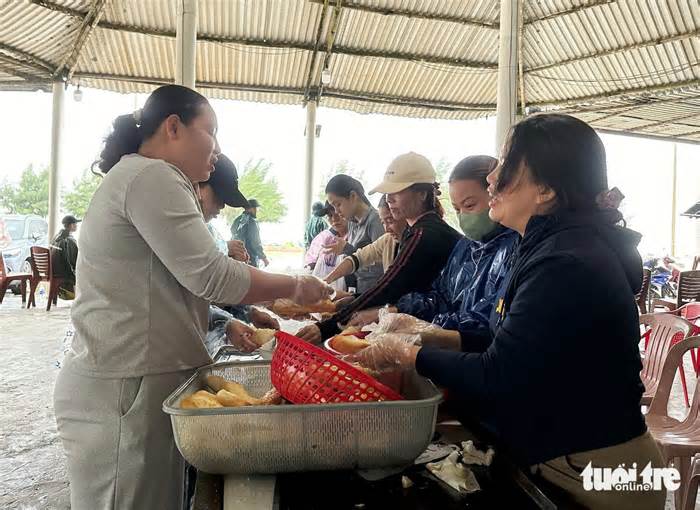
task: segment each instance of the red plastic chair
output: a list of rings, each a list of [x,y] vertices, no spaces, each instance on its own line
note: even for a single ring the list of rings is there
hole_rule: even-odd
[[[33,271],[33,277],[31,281],[31,286],[29,300],[27,307],[36,306],[35,297],[35,292],[40,282],[44,281],[49,282],[49,292],[47,306],[46,310],[49,311],[52,304],[57,304],[58,291],[63,278],[54,277],[52,267],[52,252],[47,248],[34,246],[30,248],[31,258],[31,263]]]
[[[20,290],[22,298],[22,304],[26,303],[26,294],[27,282],[31,282],[32,274],[19,272],[7,272],[4,260],[2,256],[2,252],[0,252],[0,304],[2,303],[7,290],[11,282],[16,281],[20,281]]]
[[[640,316],[640,323],[649,326],[648,342],[645,351],[642,370],[640,375],[645,388],[642,398],[641,405],[649,405],[656,392],[666,358],[671,347],[689,336],[694,327],[691,323],[682,318],[669,314],[647,314]],[[685,374],[682,362],[678,366],[686,403],[689,407],[689,402]]]
[[[658,383],[657,390],[648,412],[645,417],[648,429],[656,441],[667,465],[671,460],[681,475],[681,485],[675,495],[675,508],[680,508],[688,488],[692,473],[690,463],[691,458],[700,451],[700,384],[696,385],[690,409],[687,415],[682,422],[668,415],[668,404],[671,390],[675,376],[675,367],[682,363],[682,359],[685,352],[700,347],[700,336],[694,336],[682,340],[673,346],[669,351]]]
[[[691,331],[691,335],[700,335],[700,302],[692,302],[694,303],[689,303],[676,310],[670,312],[683,318],[692,323],[694,327],[693,331]],[[700,374],[700,356],[697,349],[695,349],[690,351],[691,356],[696,375]]]

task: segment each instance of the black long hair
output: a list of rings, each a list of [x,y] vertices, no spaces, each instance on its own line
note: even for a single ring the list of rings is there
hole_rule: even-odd
[[[166,118],[173,114],[177,115],[184,124],[188,124],[201,112],[200,107],[209,102],[206,98],[192,89],[178,85],[168,85],[157,88],[151,94],[140,111],[120,116],[113,121],[111,133],[106,137],[103,149],[96,163],[103,173],[107,173],[124,155],[138,152],[139,148],[143,142],[151,137]]]
[[[504,157],[495,190],[501,192],[519,178],[520,164],[526,163],[534,183],[546,186],[555,192],[556,200],[552,213],[564,210],[582,212],[598,210],[597,197],[608,189],[605,148],[599,136],[588,124],[572,116],[561,114],[538,114],[523,120],[514,126],[506,143]]]
[[[360,181],[346,174],[338,174],[331,178],[328,182],[325,189],[325,193],[332,193],[340,197],[349,198],[352,192],[353,192],[366,204],[371,207],[371,203],[365,193],[364,188]]]

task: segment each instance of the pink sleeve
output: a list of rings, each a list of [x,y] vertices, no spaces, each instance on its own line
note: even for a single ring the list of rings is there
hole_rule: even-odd
[[[333,236],[329,230],[325,230],[320,233],[313,239],[311,244],[305,256],[305,265],[312,264],[316,262],[321,251],[323,247]]]

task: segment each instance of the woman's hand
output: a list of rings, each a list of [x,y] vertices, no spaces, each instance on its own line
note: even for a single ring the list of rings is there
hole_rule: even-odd
[[[343,253],[343,251],[347,244],[347,241],[342,237],[336,236],[334,242],[325,245],[322,252],[326,255],[333,255],[337,256]]]
[[[294,291],[291,300],[302,305],[309,304],[313,304],[329,298],[333,293],[334,289],[324,282],[316,277],[311,275],[301,275],[296,277],[296,282]]]
[[[387,311],[379,314],[377,333],[391,333],[414,334],[422,333],[426,331],[440,331],[440,327],[407,314],[401,313],[393,313],[390,307]]]
[[[295,336],[296,336],[308,342],[313,344],[317,344],[321,342],[321,332],[319,328],[316,324],[310,324],[305,326],[298,331]]]
[[[414,344],[420,339],[417,335],[402,335],[389,333],[378,337],[372,342],[370,346],[353,355],[343,358],[347,361],[352,362],[357,362],[361,365],[372,370],[380,371],[403,370],[411,369],[415,367],[416,357],[420,348]]]
[[[258,348],[258,346],[252,339],[255,330],[250,326],[236,319],[231,319],[226,325],[226,336],[229,343],[236,348],[244,352],[251,352]]]
[[[347,326],[362,327],[373,323],[378,321],[379,312],[382,308],[372,308],[357,312],[352,316],[350,320],[347,324]]]
[[[228,248],[228,255],[235,260],[243,262],[249,262],[249,255],[245,249],[245,245],[242,241],[238,240],[231,240],[227,242]]]
[[[268,313],[256,308],[251,307],[249,314],[249,318],[252,324],[257,328],[262,328],[279,330],[280,326],[278,321]]]

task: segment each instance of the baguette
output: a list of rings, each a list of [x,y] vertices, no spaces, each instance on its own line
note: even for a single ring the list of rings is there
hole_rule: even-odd
[[[346,355],[355,354],[369,346],[369,342],[351,335],[337,335],[330,341],[330,346],[336,351]]]
[[[218,376],[210,376],[212,375],[206,377],[207,385],[214,390],[218,394],[221,390],[225,390],[239,398],[245,402],[245,405],[260,405],[262,400],[250,396],[242,385],[238,383],[226,380],[225,378]]]
[[[224,407],[236,407],[249,405],[247,401],[243,398],[236,394],[230,392],[224,389],[217,392],[216,397],[217,401]]]
[[[181,403],[181,408],[187,409],[200,408],[213,408],[224,407],[217,399],[216,396],[205,390],[200,390],[182,400]]]
[[[255,342],[258,346],[262,346],[271,340],[275,337],[276,330],[272,329],[267,329],[261,328],[256,330],[252,337],[253,342]]]

